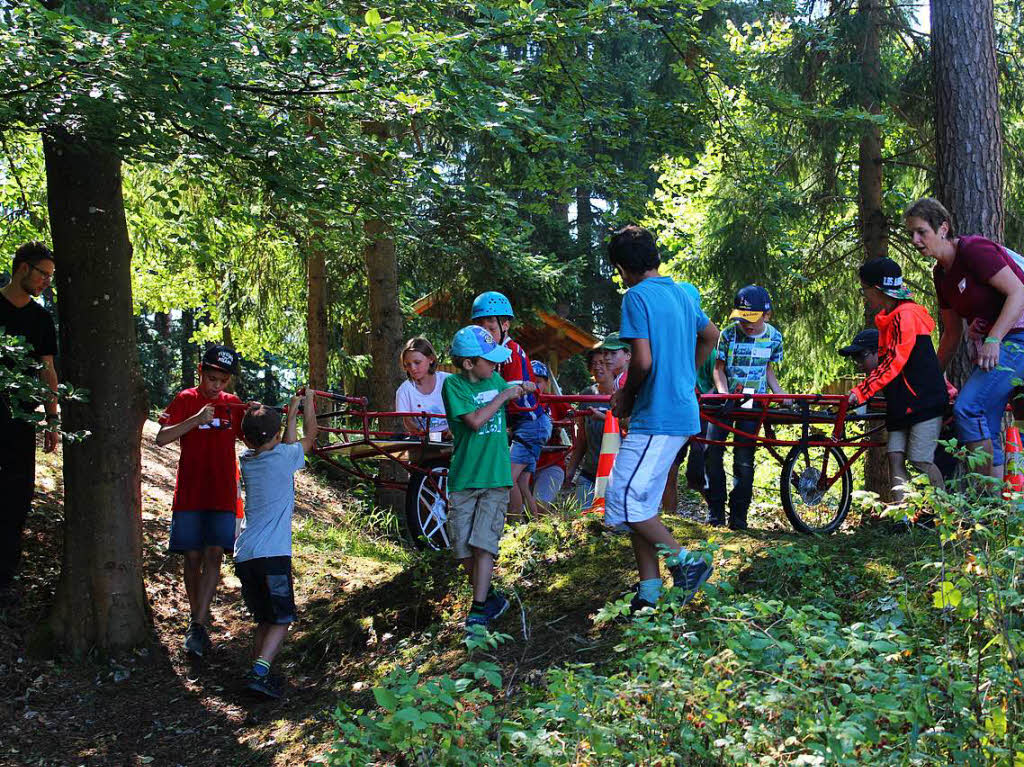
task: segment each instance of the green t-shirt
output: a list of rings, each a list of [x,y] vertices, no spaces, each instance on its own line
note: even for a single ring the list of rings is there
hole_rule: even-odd
[[[716,349],[713,348],[704,362],[697,371],[696,376],[696,382],[698,390],[702,394],[715,392],[715,387],[713,377],[713,373],[717,357]]]
[[[454,447],[447,480],[448,492],[476,488],[508,487],[512,486],[510,454],[505,417],[505,407],[500,407],[492,417],[476,431],[467,426],[461,416],[470,413],[491,402],[508,385],[495,371],[490,379],[473,382],[461,374],[448,376],[442,385],[442,396],[449,425],[453,435]]]

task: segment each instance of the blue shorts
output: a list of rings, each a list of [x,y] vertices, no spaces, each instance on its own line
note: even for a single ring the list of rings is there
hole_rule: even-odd
[[[266,623],[280,625],[287,625],[295,620],[295,609],[291,563],[291,557],[286,556],[256,558],[235,563],[235,572],[240,582],[243,601],[257,623]]]
[[[988,372],[976,367],[962,387],[954,405],[954,413],[959,439],[963,443],[977,442],[991,438],[993,450],[993,466],[1002,466],[1004,462],[1001,434],[1002,418],[1016,384],[1024,374],[1024,331],[1014,330],[1006,335],[1000,345],[999,366]]]
[[[518,421],[512,426],[512,441],[510,453],[511,463],[525,466],[524,471],[533,473],[544,446],[551,437],[552,425],[550,418],[545,413],[533,420],[526,419]]]
[[[190,551],[201,551],[209,547],[220,547],[226,552],[233,552],[236,533],[236,514],[232,511],[202,510],[204,511],[176,511],[172,513],[170,537],[168,548],[170,552],[182,553]]]

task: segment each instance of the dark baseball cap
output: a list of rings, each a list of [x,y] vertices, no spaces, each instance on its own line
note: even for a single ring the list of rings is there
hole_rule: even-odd
[[[762,314],[771,310],[771,302],[769,293],[765,288],[755,285],[748,285],[738,291],[734,300],[734,309],[729,319],[739,318],[751,322],[756,322],[760,319]]]
[[[876,288],[889,297],[897,299],[910,299],[912,295],[911,291],[904,286],[901,266],[887,256],[866,262],[860,268],[858,273],[861,281],[866,284]]]
[[[240,367],[240,356],[235,350],[223,345],[215,345],[208,348],[204,353],[202,360],[202,366],[205,368],[214,368],[233,375],[239,375]]]
[[[879,333],[877,329],[871,328],[858,332],[849,345],[841,348],[838,352],[841,356],[850,357],[866,352],[871,353],[878,353]]]

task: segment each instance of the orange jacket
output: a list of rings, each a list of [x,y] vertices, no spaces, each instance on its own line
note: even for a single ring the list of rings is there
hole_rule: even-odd
[[[854,390],[859,405],[884,389],[888,413],[887,423],[890,428],[899,428],[943,414],[948,402],[945,381],[931,339],[934,322],[924,307],[910,300],[899,303],[891,312],[879,312],[874,320],[879,332],[879,364]]]

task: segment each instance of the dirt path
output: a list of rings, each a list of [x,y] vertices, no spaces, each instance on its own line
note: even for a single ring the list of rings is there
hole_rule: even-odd
[[[296,599],[301,617],[279,659],[278,669],[289,680],[289,693],[283,702],[257,702],[242,689],[240,678],[247,668],[251,624],[241,603],[239,586],[228,563],[214,609],[214,650],[199,665],[187,662],[180,648],[188,614],[178,558],[165,552],[178,453],[176,447],[158,448],[152,440],[156,425],[148,422],[143,442],[144,570],[154,629],[154,643],[120,658],[91,658],[81,663],[35,660],[24,651],[33,626],[44,617],[57,579],[62,546],[62,499],[59,457],[40,455],[37,500],[26,533],[26,560],[20,577],[23,604],[0,614],[0,765],[300,765],[325,752],[332,731],[330,713],[340,700],[359,707],[373,707],[372,688],[383,672],[399,664],[420,666],[429,674],[451,673],[467,658],[461,642],[465,587],[449,556],[415,557],[386,540],[381,550],[365,532],[366,515],[357,514],[350,493],[336,491],[306,472],[297,476],[297,525],[314,532],[295,536]],[[515,591],[514,607],[499,629],[514,636],[492,656],[502,667],[508,694],[539,679],[546,667],[569,660],[593,662],[612,655],[618,629],[595,626],[591,617],[607,599],[630,586],[634,575],[626,541],[594,530],[573,540],[549,541],[541,548],[518,540],[503,568]],[[698,526],[680,522],[693,535]],[[398,551],[399,558],[373,555]]]

